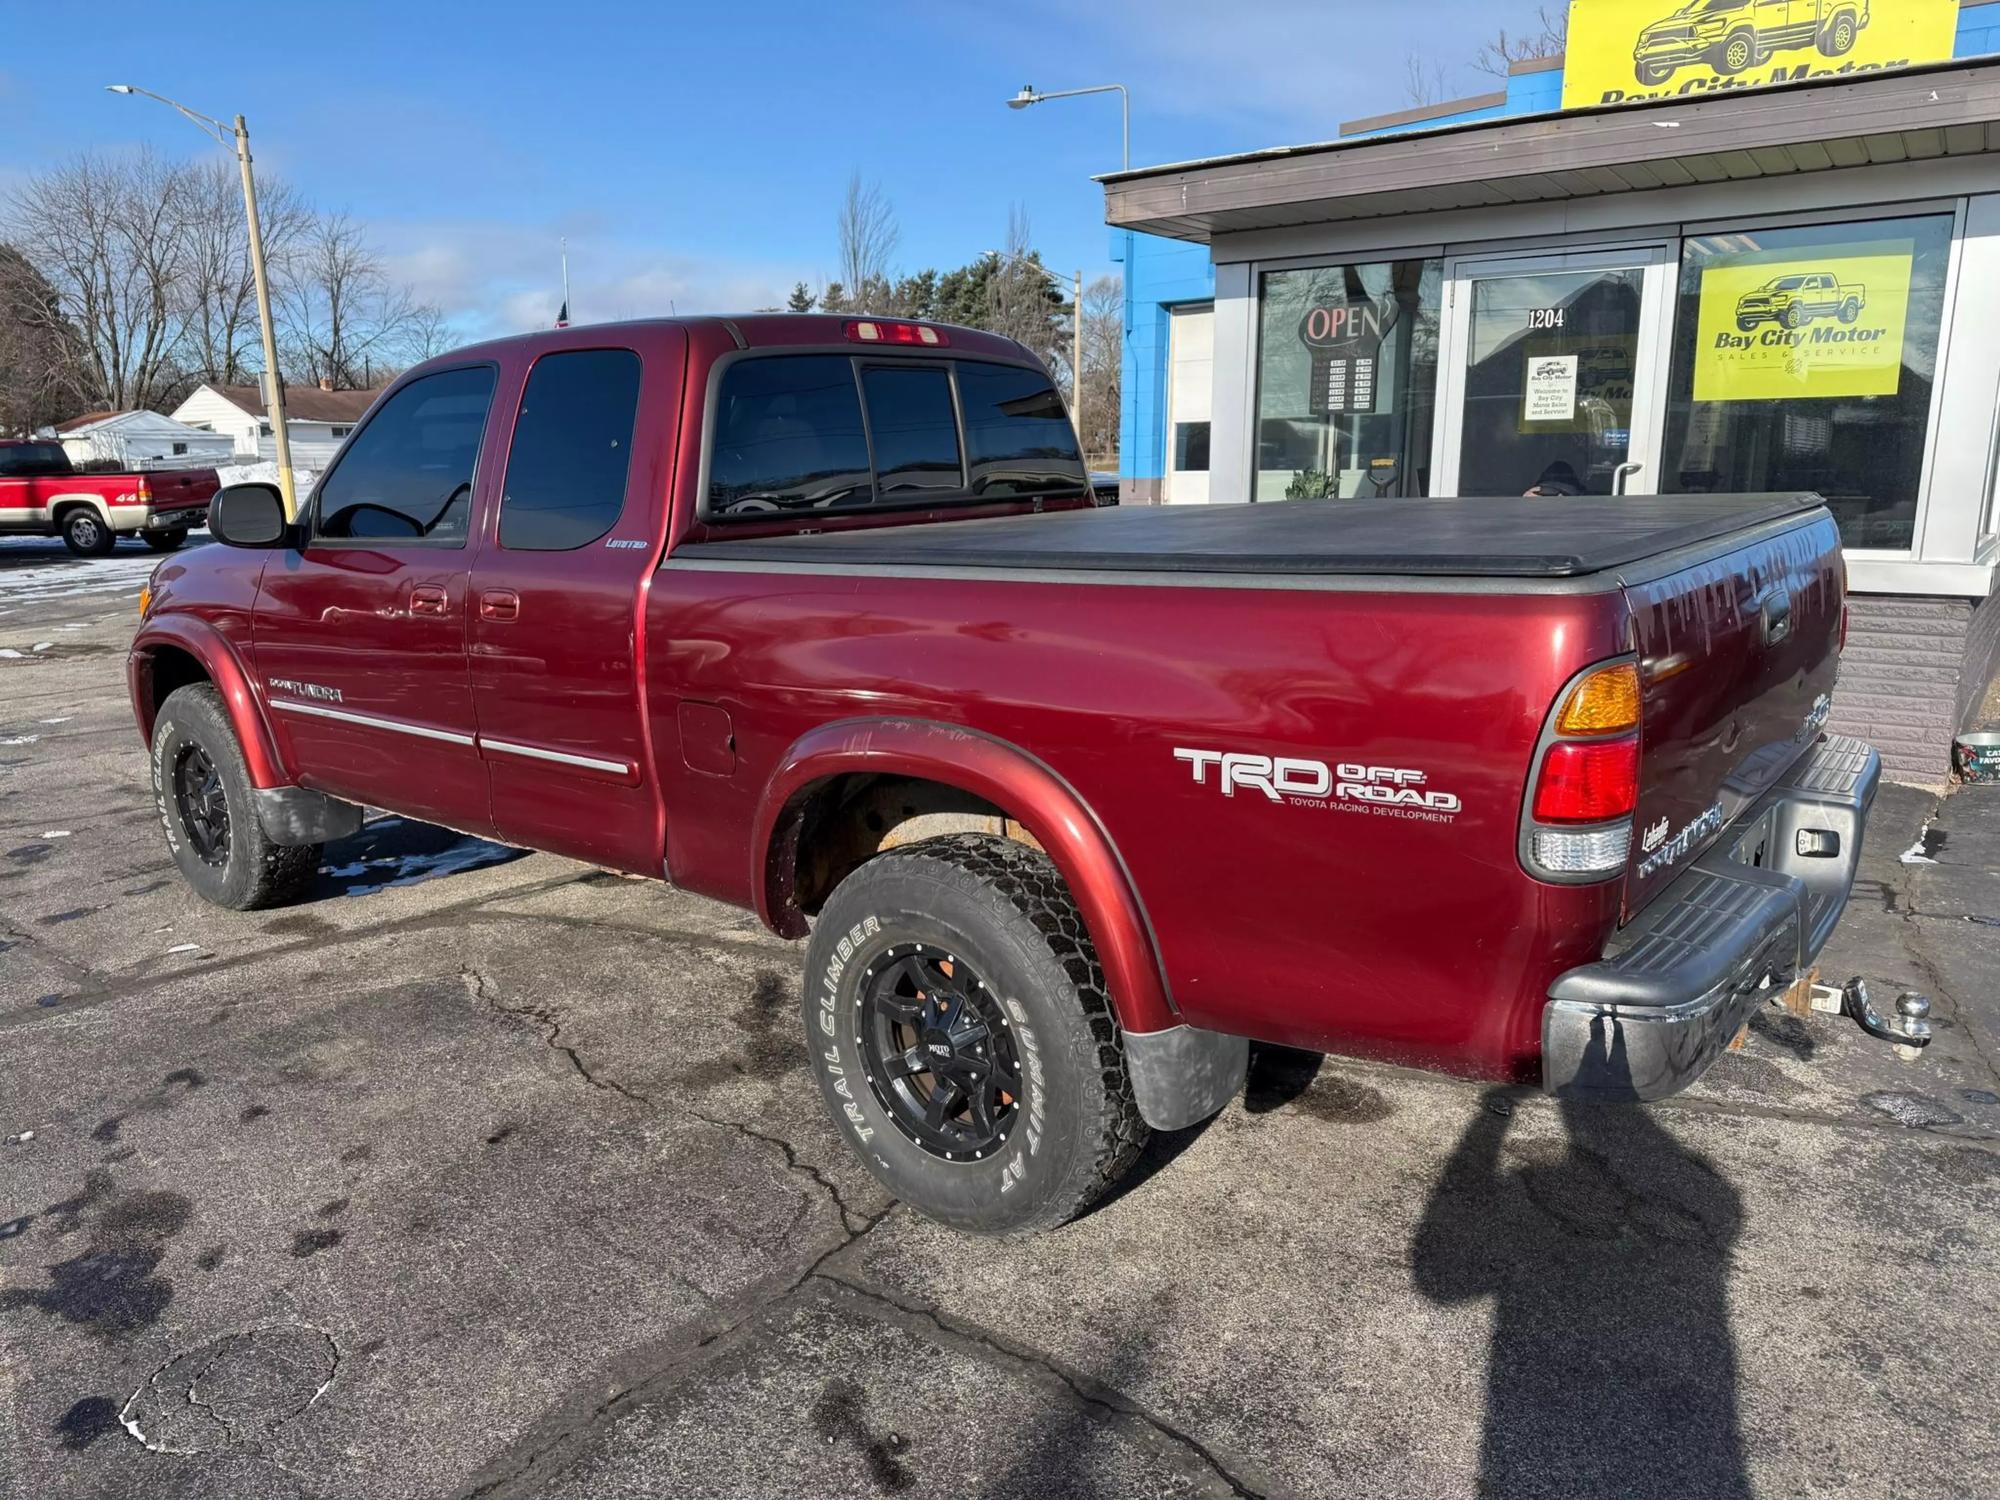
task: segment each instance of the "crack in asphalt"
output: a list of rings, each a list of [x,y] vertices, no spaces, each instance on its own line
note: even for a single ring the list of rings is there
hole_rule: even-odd
[[[1049,1354],[1008,1340],[979,1326],[961,1321],[924,1302],[906,1298],[872,1284],[857,1282],[828,1269],[810,1274],[858,1296],[927,1322],[950,1340],[970,1345],[992,1362],[1015,1366],[1028,1365],[1054,1378],[1085,1406],[1137,1421],[1199,1458],[1235,1495],[1250,1500],[1266,1500],[1266,1491],[1253,1487],[1224,1463],[1208,1445],[1112,1386],[1070,1368]]]
[[[785,1304],[833,1257],[865,1237],[899,1205],[893,1201],[864,1219],[859,1228],[850,1227],[836,1196],[834,1200],[843,1212],[839,1241],[812,1259],[803,1269],[774,1288],[760,1293],[753,1291],[736,1300],[733,1311],[691,1344],[673,1350],[623,1382],[585,1412],[563,1422],[541,1442],[502,1472],[461,1492],[464,1500],[485,1500],[507,1489],[534,1483],[525,1493],[539,1493],[552,1461],[559,1466],[569,1449],[601,1424],[698,1362],[723,1342],[761,1316]]]
[[[542,1034],[546,1045],[565,1056],[578,1076],[590,1087],[617,1095],[651,1109],[661,1108],[652,1098],[613,1079],[600,1077],[592,1071],[577,1049],[561,1041],[561,1022],[556,1012],[550,1008],[531,1005],[509,1005],[492,992],[492,983],[482,971],[466,967],[460,969],[460,978],[470,996],[478,1003],[503,1015],[526,1022]]]
[[[460,978],[475,1001],[506,1016],[526,1021],[542,1034],[547,1046],[565,1056],[578,1076],[591,1087],[614,1093],[653,1110],[664,1110],[664,1106],[647,1094],[594,1071],[576,1048],[561,1040],[561,1018],[553,1008],[530,1005],[510,1005],[498,997],[489,978],[481,971],[466,966],[460,970]],[[815,1163],[805,1158],[789,1140],[741,1121],[713,1115],[683,1104],[680,1111],[705,1124],[780,1149],[788,1171],[808,1178],[828,1195],[841,1217],[843,1227],[853,1232],[857,1223],[867,1223],[868,1214],[848,1203],[842,1189]]]

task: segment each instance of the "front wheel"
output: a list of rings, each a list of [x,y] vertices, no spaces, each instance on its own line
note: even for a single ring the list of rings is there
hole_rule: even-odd
[[[1731,75],[1743,72],[1758,60],[1758,48],[1755,33],[1747,29],[1736,32],[1726,39],[1720,48],[1715,63],[1718,72]]]
[[[1656,86],[1669,80],[1676,70],[1675,64],[1654,60],[1638,62],[1635,68],[1636,76],[1641,83],[1650,86]]]
[[[179,688],[167,697],[156,718],[151,755],[153,790],[171,854],[184,879],[206,902],[232,910],[252,910],[283,904],[301,895],[316,873],[321,845],[279,846],[265,834],[252,803],[252,782],[219,692],[206,683]]]
[[[1060,876],[1046,855],[1003,839],[956,834],[880,854],[842,880],[816,921],[808,953],[804,1014],[809,1051],[830,1111],[844,1135],[888,1191],[935,1220],[974,1233],[1010,1234],[1055,1228],[1085,1210],[1129,1169],[1147,1137],[1126,1072],[1121,1035],[1093,946]]]
[[[1801,304],[1791,304],[1784,309],[1781,321],[1786,329],[1797,329],[1806,325],[1810,319],[1810,315]]]
[[[61,534],[67,549],[77,556],[100,557],[110,554],[115,546],[116,534],[94,511],[84,508],[70,510],[61,523]]]
[[[147,547],[157,553],[168,553],[178,550],[187,540],[187,531],[183,529],[170,531],[145,531],[140,534]]]

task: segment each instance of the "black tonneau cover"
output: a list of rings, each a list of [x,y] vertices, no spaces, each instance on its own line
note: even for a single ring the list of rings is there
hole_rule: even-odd
[[[677,552],[680,559],[834,566],[1239,573],[1297,575],[1350,573],[1565,578],[1601,572],[1813,510],[1822,503],[1817,494],[1335,500],[1106,508],[704,543]]]

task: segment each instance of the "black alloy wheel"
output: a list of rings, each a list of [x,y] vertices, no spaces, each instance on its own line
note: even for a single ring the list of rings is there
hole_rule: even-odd
[[[1024,1089],[1020,1059],[1006,1015],[981,978],[961,958],[924,943],[903,943],[887,949],[863,977],[856,999],[856,1027],[868,1085],[895,1127],[929,1154],[947,1161],[982,1161],[1003,1145],[1021,1112]]]
[[[220,771],[202,745],[187,742],[177,760],[173,778],[176,810],[190,846],[204,864],[217,867],[226,863],[229,855],[229,807]]]

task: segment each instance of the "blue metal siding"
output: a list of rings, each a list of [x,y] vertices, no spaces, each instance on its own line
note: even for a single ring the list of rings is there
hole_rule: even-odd
[[[1120,468],[1123,478],[1156,479],[1165,476],[1164,437],[1170,307],[1214,299],[1214,274],[1206,246],[1135,233],[1113,231],[1113,259],[1124,262],[1125,327],[1122,374]],[[1509,116],[1548,112],[1560,109],[1563,72],[1559,69],[1510,77],[1506,104],[1427,120],[1423,129]],[[1959,58],[2000,53],[2000,5],[1977,4],[1961,8],[1953,55]]]

